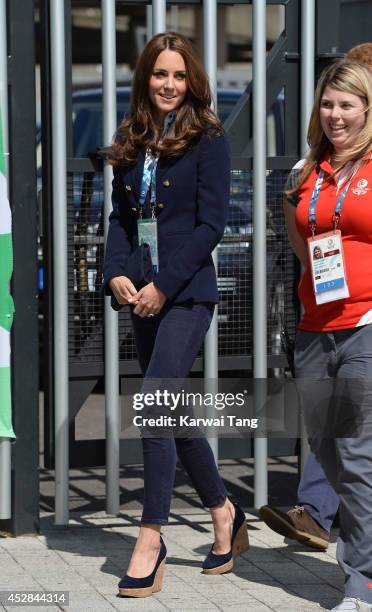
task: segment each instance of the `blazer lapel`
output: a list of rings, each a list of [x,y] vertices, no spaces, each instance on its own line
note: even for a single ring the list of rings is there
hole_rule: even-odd
[[[140,153],[137,162],[130,170],[128,174],[128,180],[131,184],[133,196],[138,204],[141,186],[145,157],[144,153]],[[156,176],[156,189],[158,194],[160,188],[168,173],[181,158],[177,157],[172,157],[164,158],[160,157],[157,165]]]
[[[139,201],[139,197],[141,186],[143,171],[145,157],[143,153],[140,153],[137,162],[130,171],[129,178],[132,187],[133,193],[135,197],[137,202]]]

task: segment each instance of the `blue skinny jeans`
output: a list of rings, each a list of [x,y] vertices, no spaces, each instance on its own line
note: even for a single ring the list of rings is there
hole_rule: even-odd
[[[210,445],[204,437],[191,438],[189,437],[142,437],[144,468],[144,504],[141,523],[167,525],[176,470],[177,455],[190,478],[204,506],[210,508],[224,503],[227,496],[227,491],[219,474]],[[214,305],[209,303],[185,303],[166,306],[156,317],[144,318],[132,314],[137,353],[144,378],[144,386],[147,379],[185,379],[188,375],[205,337],[213,315]]]

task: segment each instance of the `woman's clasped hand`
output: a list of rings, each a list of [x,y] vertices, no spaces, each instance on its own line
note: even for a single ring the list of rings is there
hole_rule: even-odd
[[[109,285],[118,303],[124,305],[129,304],[134,306],[133,313],[141,317],[153,316],[159,313],[163,307],[166,301],[166,297],[162,291],[155,286],[153,282],[150,283],[137,292],[131,280],[124,276],[122,277],[116,277],[110,280]]]

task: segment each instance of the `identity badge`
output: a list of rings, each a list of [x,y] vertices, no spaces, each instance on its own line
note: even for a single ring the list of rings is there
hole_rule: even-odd
[[[330,232],[317,235],[312,238],[308,238],[308,246],[311,269],[315,298],[317,304],[322,304],[349,297],[349,293],[346,276],[341,233],[338,229]]]
[[[138,234],[139,244],[147,244],[150,246],[150,250],[153,268],[155,273],[157,273],[159,269],[158,245],[157,219],[138,219]]]

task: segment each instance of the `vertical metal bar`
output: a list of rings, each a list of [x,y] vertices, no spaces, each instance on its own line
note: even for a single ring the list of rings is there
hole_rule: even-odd
[[[72,98],[72,93],[73,89],[72,82],[72,66],[73,62],[72,57],[72,4],[73,0],[65,0],[65,69],[66,109],[65,116],[66,114],[66,156],[68,159],[73,157],[73,121]]]
[[[152,35],[158,34],[166,31],[166,0],[153,0],[152,7]]]
[[[178,31],[179,29],[179,7],[175,5],[171,5],[170,10],[170,28],[168,28],[172,31]]]
[[[307,138],[307,131],[314,99],[315,69],[315,0],[302,0],[301,7],[301,112],[300,131],[301,155],[305,156],[308,149]],[[309,451],[309,446],[303,417],[302,413],[300,417],[301,443],[301,454],[300,465],[302,470],[305,464]]]
[[[113,311],[110,306],[110,298],[105,295],[105,323],[104,327],[105,335],[105,399],[106,421],[106,513],[115,515],[119,513],[119,466],[120,444],[120,416],[119,393],[119,340],[118,313]],[[103,85],[103,140],[105,145],[110,143],[116,128],[116,45],[115,0],[102,0],[102,63]],[[105,162],[104,171],[104,211],[105,243],[108,235],[108,218],[111,211],[111,195],[112,167]]]
[[[7,21],[6,0],[0,0],[0,103],[3,131],[2,129],[6,172],[7,178],[9,175],[9,145],[8,122],[8,77],[7,64],[8,60],[7,43]]]
[[[64,0],[54,0],[50,6],[50,24],[52,45],[51,52],[52,127],[53,215],[53,253],[54,299],[53,309],[54,317],[54,365],[55,413],[55,523],[59,525],[67,525],[69,520],[68,497],[69,475],[69,447],[68,442],[69,432],[68,341],[68,317],[67,248],[67,203],[66,180],[66,108],[65,73],[65,25]]]
[[[9,438],[0,438],[0,519],[10,519],[12,510],[11,501],[11,444]]]
[[[39,464],[38,441],[38,351],[37,320],[37,281],[36,166],[35,143],[35,59],[34,34],[35,4],[33,0],[26,3],[22,0],[7,1],[7,20],[8,52],[11,59],[11,70],[8,74],[9,116],[8,130],[11,161],[9,171],[9,186],[12,214],[12,231],[14,262],[12,281],[12,294],[17,310],[12,329],[12,353],[11,368],[13,413],[12,417],[13,425],[18,437],[16,444],[12,445],[12,518],[1,522],[0,529],[16,535],[35,532],[38,528],[39,506]],[[26,91],[28,95],[27,104],[24,103]]]
[[[314,63],[315,49],[315,0],[302,0],[301,9],[301,154],[305,155],[308,147],[307,142],[307,130],[313,104],[314,96],[314,75],[315,67]]]
[[[253,0],[253,114],[253,209],[254,229],[253,252],[253,306],[254,380],[254,401],[256,414],[262,414],[266,399],[267,362],[267,319],[266,262],[266,4],[265,0]],[[255,469],[254,501],[256,509],[267,503],[268,484],[267,469],[267,438],[256,437],[254,449]]]
[[[7,23],[6,0],[0,0],[0,114],[2,121],[2,129],[3,139],[4,157],[6,172],[8,195],[9,193],[9,150],[8,127],[8,94],[7,55]],[[9,438],[0,438],[0,519],[11,519],[11,443]]]
[[[216,106],[217,84],[217,4],[216,0],[204,0],[203,5],[204,55],[204,64],[208,76],[214,102],[212,106]],[[204,387],[206,393],[216,393],[218,390],[218,307],[216,306],[213,318],[204,343],[204,371],[205,383]],[[217,430],[208,428],[207,438],[211,446],[216,461],[218,461],[218,437]],[[212,254],[216,272],[218,272],[218,268],[217,247]],[[215,416],[214,413],[209,416]]]
[[[152,5],[146,5],[146,42],[147,42],[152,38],[153,34],[153,10]]]
[[[53,302],[53,263],[52,250],[53,246],[51,206],[45,205],[45,202],[52,203],[52,156],[51,119],[52,115],[51,102],[51,54],[50,9],[49,2],[43,0],[40,4],[40,68],[41,90],[41,123],[43,127],[41,135],[41,143],[43,156],[41,173],[42,183],[41,199],[44,204],[41,208],[41,219],[43,227],[42,245],[43,253],[43,326],[42,330],[43,346],[43,352],[41,365],[44,390],[44,466],[49,469],[54,469],[54,400],[53,335],[53,318],[52,314]]]
[[[204,46],[204,63],[212,92],[214,106],[216,107],[217,81],[217,4],[216,0],[204,0],[203,5],[203,24]]]

